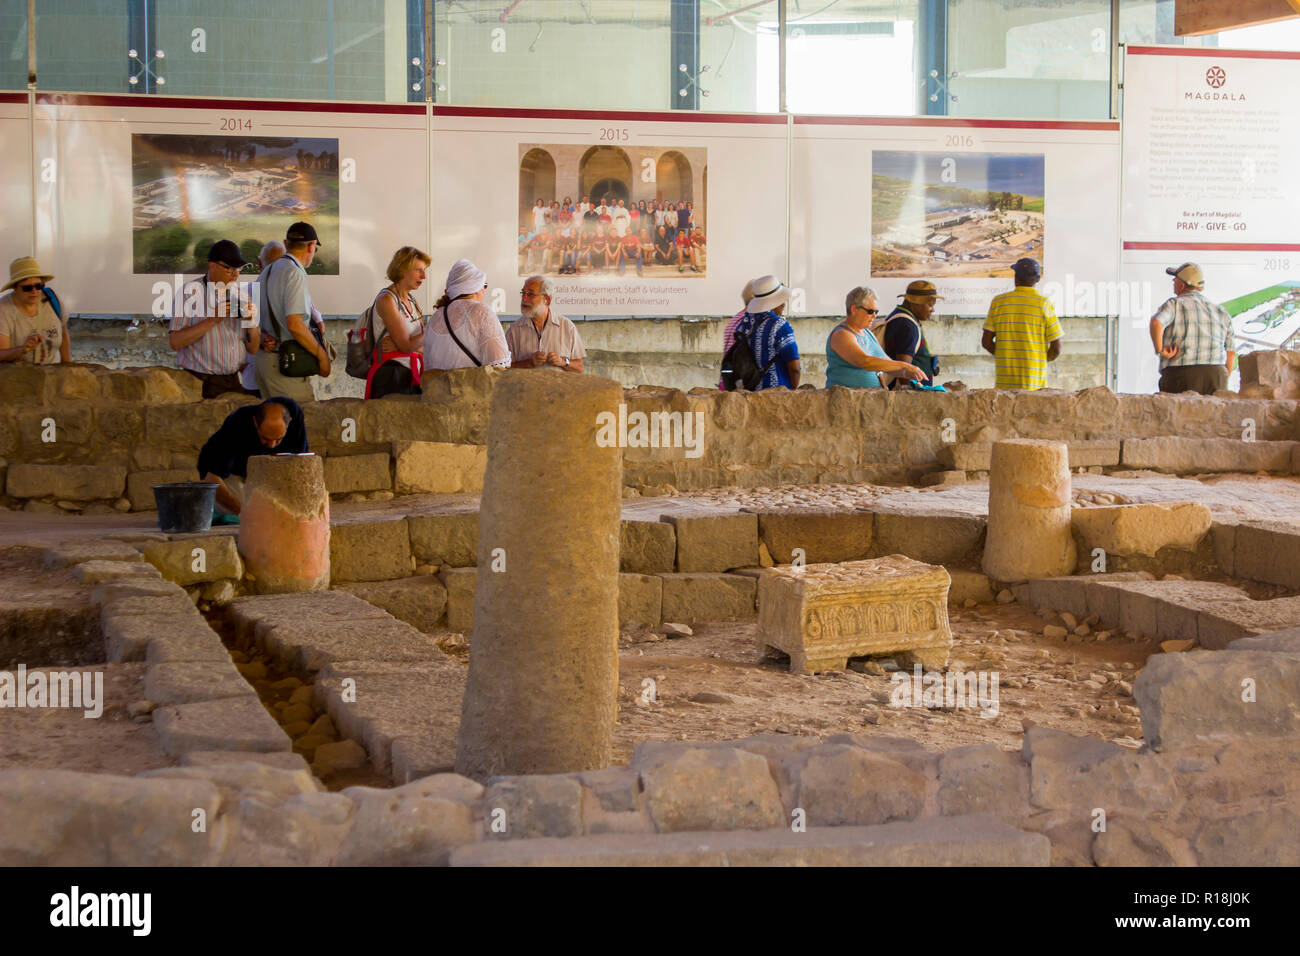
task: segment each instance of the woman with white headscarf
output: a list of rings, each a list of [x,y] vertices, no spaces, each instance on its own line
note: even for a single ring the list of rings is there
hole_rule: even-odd
[[[486,274],[467,259],[462,259],[454,264],[447,277],[445,294],[440,298],[426,328],[423,348],[424,370],[448,370],[481,366],[510,367],[511,356],[500,321],[494,311],[483,301],[487,283]]]

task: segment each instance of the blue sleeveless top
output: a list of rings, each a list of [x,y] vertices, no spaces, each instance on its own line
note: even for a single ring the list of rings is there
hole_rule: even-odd
[[[873,333],[868,329],[856,334],[847,324],[842,323],[835,327],[828,336],[826,347],[827,365],[826,386],[839,385],[854,388],[879,388],[881,384],[878,373],[857,367],[844,360],[832,347],[831,339],[838,330],[844,329],[853,335],[858,345],[866,354],[883,359],[888,359]]]

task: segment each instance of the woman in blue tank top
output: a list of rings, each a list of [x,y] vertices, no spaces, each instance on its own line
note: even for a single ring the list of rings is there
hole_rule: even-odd
[[[871,288],[857,286],[846,295],[846,320],[834,328],[828,337],[826,347],[827,365],[826,386],[839,385],[854,388],[872,388],[883,387],[879,373],[886,372],[904,379],[916,380],[925,376],[916,366],[890,359],[880,346],[869,327],[878,314],[877,296]]]

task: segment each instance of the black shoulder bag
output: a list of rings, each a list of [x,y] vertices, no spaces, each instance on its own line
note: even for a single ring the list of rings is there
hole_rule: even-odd
[[[267,309],[277,334],[278,369],[282,376],[296,378],[304,378],[321,374],[319,361],[314,354],[290,335],[286,338],[271,305],[271,297],[268,289],[267,302]],[[313,337],[325,348],[321,333],[315,324],[311,322],[310,316],[304,316],[304,320]]]
[[[451,328],[449,320],[449,316],[450,302],[444,309],[444,322],[449,333],[457,345],[473,362],[476,367],[481,367],[483,363],[462,343]]]

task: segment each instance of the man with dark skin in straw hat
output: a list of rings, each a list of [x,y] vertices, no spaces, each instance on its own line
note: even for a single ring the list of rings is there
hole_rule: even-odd
[[[937,293],[935,285],[927,280],[912,281],[902,296],[903,301],[885,319],[882,345],[888,356],[894,360],[919,367],[925,376],[918,383],[927,386],[934,384],[933,377],[939,370],[938,362],[928,349],[921,323],[929,319],[941,297]],[[906,379],[895,379],[888,387],[895,388],[908,387]]]

